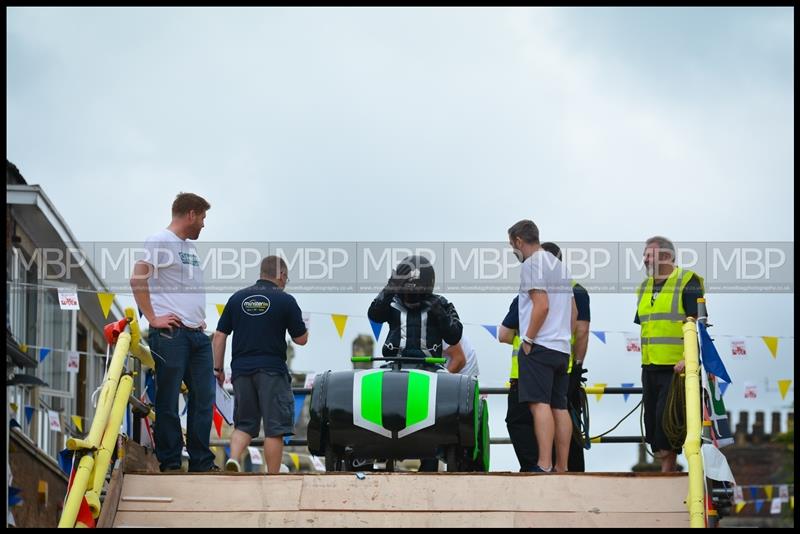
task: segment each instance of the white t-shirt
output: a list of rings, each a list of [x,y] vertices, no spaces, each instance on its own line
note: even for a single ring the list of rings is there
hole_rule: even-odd
[[[525,336],[530,322],[533,306],[529,293],[531,289],[546,290],[549,308],[544,322],[534,338],[534,343],[568,355],[570,351],[572,302],[573,294],[568,271],[565,265],[552,254],[544,250],[539,250],[524,261],[522,265],[518,305],[519,309],[519,323],[520,337]]]
[[[154,266],[154,271],[148,281],[152,306],[156,317],[171,313],[176,314],[187,327],[200,327],[205,317],[206,299],[203,274],[198,255],[193,244],[181,239],[170,230],[164,229],[150,236],[145,240],[144,247],[147,254],[143,261]]]
[[[477,377],[479,372],[478,363],[475,349],[474,348],[466,337],[467,336],[462,335],[460,342],[463,351],[465,355],[466,361],[465,366],[457,373],[460,374]],[[443,351],[445,351],[451,346],[443,341]],[[449,364],[450,357],[443,352],[443,355]]]

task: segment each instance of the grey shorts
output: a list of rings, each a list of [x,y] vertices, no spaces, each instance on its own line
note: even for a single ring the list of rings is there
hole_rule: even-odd
[[[566,372],[569,359],[569,355],[548,348],[534,343],[530,354],[525,354],[521,345],[518,353],[519,375],[518,383],[519,391],[519,402],[550,404],[552,409],[567,410],[567,394],[569,378]]]
[[[259,436],[262,419],[264,424],[264,436],[269,437],[275,437],[293,435],[294,420],[294,397],[291,390],[291,377],[285,374],[273,373],[259,371],[253,374],[237,376],[233,383],[235,404],[234,409],[234,423],[235,429],[247,433],[254,438]]]

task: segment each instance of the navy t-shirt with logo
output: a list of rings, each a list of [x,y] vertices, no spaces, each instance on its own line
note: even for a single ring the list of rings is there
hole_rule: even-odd
[[[259,279],[254,285],[238,291],[231,296],[226,305],[218,323],[217,330],[226,334],[233,332],[232,349],[232,380],[241,375],[251,374],[261,370],[288,374],[286,359],[287,345],[285,335],[287,331],[292,338],[301,337],[306,331],[301,311],[293,296],[285,292],[272,282]]]

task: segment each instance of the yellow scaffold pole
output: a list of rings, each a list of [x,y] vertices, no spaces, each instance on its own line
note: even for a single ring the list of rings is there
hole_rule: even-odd
[[[705,528],[705,488],[703,464],[701,454],[701,440],[702,426],[700,393],[701,389],[698,341],[695,319],[689,316],[683,326],[685,369],[686,422],[687,432],[684,447],[688,463],[689,491],[687,502],[690,515],[690,528]]]

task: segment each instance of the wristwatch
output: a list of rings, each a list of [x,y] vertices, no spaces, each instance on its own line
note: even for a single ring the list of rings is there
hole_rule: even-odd
[[[528,337],[528,336],[524,336],[520,339],[522,339],[522,341],[532,346],[534,344],[534,340]]]

